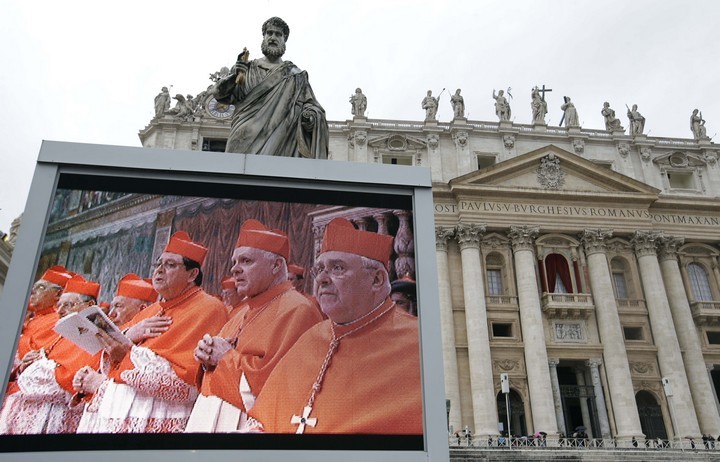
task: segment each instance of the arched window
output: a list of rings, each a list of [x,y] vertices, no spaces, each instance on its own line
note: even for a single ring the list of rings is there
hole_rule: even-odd
[[[549,291],[552,293],[573,293],[573,288],[569,268],[567,261],[562,255],[553,253],[548,255],[545,259],[545,263],[548,287]]]
[[[693,295],[696,301],[712,301],[713,298],[709,282],[708,275],[705,269],[702,265],[695,263],[690,263],[687,268]]]

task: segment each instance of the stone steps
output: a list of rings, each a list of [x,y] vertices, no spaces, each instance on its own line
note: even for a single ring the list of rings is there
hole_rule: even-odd
[[[557,449],[481,449],[469,448],[462,449],[450,448],[450,462],[477,462],[496,461],[519,462],[553,462],[557,461],[564,462],[604,462],[611,461],[634,462],[659,462],[663,461],[684,462],[720,462],[720,451],[707,451],[700,449],[693,451],[667,450],[645,450],[629,449],[625,450]]]

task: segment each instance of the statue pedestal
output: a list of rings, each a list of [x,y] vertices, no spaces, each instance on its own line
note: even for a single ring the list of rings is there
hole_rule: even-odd
[[[547,131],[547,124],[534,123],[533,126],[533,130],[536,131],[544,132]]]
[[[616,137],[625,136],[625,132],[624,129],[622,130],[612,130],[611,133],[613,137]]]
[[[465,118],[454,118],[451,122],[452,127],[465,128],[467,127],[467,119]]]
[[[424,123],[426,127],[436,127],[438,126],[438,122],[437,119],[426,119]]]
[[[702,139],[697,140],[699,146],[709,146],[713,144],[711,141],[711,138],[707,137]]]
[[[571,126],[567,127],[568,134],[580,134],[581,132],[581,127],[579,126]]]
[[[363,116],[354,116],[352,120],[353,124],[361,124],[363,125],[367,124],[367,118]]]
[[[642,142],[647,141],[647,135],[643,134],[639,134],[634,136],[634,141],[637,142]]]
[[[499,123],[499,127],[501,130],[508,129],[512,128],[513,122],[511,121],[500,121]]]

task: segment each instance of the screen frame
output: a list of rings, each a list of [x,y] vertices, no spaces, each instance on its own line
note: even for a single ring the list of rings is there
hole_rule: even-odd
[[[101,145],[43,141],[40,151],[17,241],[0,304],[6,322],[0,323],[0,370],[5,384],[8,380],[28,298],[41,252],[57,182],[62,173],[150,178],[229,184],[260,184],[271,187],[316,189],[341,192],[362,192],[378,194],[409,195],[412,199],[419,315],[424,433],[424,451],[395,450],[391,451],[337,450],[331,448],[278,450],[272,449],[197,449],[52,451],[52,457],[72,461],[97,460],[98,455],[107,460],[154,460],[161,457],[178,461],[196,461],[209,456],[218,461],[235,460],[241,455],[256,460],[271,461],[298,460],[359,462],[368,460],[408,462],[449,460],[443,375],[432,372],[443,369],[438,287],[436,265],[431,173],[429,168],[281,157]],[[32,460],[39,452],[0,452],[0,460]],[[5,385],[0,390],[0,402],[4,399]]]

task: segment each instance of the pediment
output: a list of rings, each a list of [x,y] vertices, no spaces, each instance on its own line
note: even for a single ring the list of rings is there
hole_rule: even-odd
[[[390,134],[368,139],[368,146],[374,148],[386,149],[390,151],[406,151],[426,148],[427,144],[426,140],[413,136],[402,134]]]
[[[560,195],[565,196],[574,194],[586,196],[631,197],[648,199],[656,198],[660,191],[657,189],[552,145],[544,147],[492,166],[451,180],[449,185],[454,194],[477,193],[488,195]]]
[[[668,167],[679,168],[691,168],[705,166],[706,162],[700,157],[694,154],[677,151],[672,153],[664,154],[653,159],[653,162],[659,165]]]

